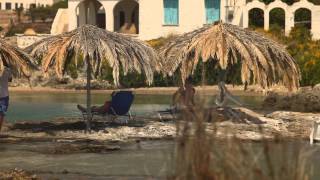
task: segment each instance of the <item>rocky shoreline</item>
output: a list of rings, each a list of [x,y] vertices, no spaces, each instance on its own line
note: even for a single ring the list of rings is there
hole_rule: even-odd
[[[122,122],[106,122],[102,119],[93,122],[93,129],[92,133],[85,133],[85,123],[80,119],[62,119],[52,122],[38,122],[32,123],[28,122],[12,124],[7,124],[4,129],[0,138],[0,143],[8,143],[46,141],[65,143],[77,143],[90,142],[94,146],[86,147],[95,151],[106,150],[116,150],[119,148],[118,144],[129,143],[145,140],[167,140],[174,139],[177,134],[175,120],[161,120],[156,118],[150,119],[139,118],[126,124]],[[233,119],[225,119],[214,122],[210,122],[206,123],[208,131],[215,129],[218,138],[226,138],[235,137],[244,140],[251,140],[258,141],[263,139],[286,138],[308,139],[313,122],[320,118],[320,114],[310,113],[305,113],[282,111],[276,111],[265,115],[257,113],[248,109],[242,108],[232,108],[239,113],[241,120]],[[77,149],[76,147],[71,146],[64,149]],[[80,145],[78,149],[85,148]]]
[[[30,172],[25,171],[20,169],[14,168],[16,169],[4,171],[0,171],[0,179],[5,180],[39,180],[40,178],[36,175]]]

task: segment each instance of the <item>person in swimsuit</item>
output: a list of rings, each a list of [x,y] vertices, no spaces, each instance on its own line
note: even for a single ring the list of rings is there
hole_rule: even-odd
[[[11,70],[10,68],[5,66],[3,70],[2,74],[0,77],[0,130],[1,132],[2,123],[3,125],[5,115],[8,109],[9,103],[9,94],[8,85],[12,80],[12,75]]]
[[[194,95],[195,97],[195,89],[192,84],[192,78],[190,77],[188,77],[185,82],[185,86],[184,87],[180,87],[173,95],[172,102],[174,107],[178,109],[182,109],[187,107],[189,108],[195,106]]]
[[[91,112],[95,112],[100,114],[104,114],[108,112],[110,108],[111,104],[111,100],[106,100],[104,104],[100,106],[92,106],[91,108]],[[78,104],[77,107],[80,111],[85,112],[87,111],[87,108],[82,106]],[[111,97],[113,97],[115,93],[116,92],[112,92]]]

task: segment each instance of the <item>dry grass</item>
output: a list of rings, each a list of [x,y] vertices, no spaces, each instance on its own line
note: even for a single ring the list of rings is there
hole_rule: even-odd
[[[169,179],[195,179],[236,180],[271,180],[308,180],[312,174],[312,170],[310,166],[307,162],[310,156],[313,152],[309,149],[304,148],[296,145],[292,142],[279,139],[272,141],[263,140],[262,142],[246,142],[235,138],[223,139],[217,138],[217,131],[214,120],[212,119],[213,123],[207,123],[208,117],[204,107],[197,107],[197,111],[189,110],[184,112],[181,117],[181,120],[177,122],[177,139],[175,157],[175,168],[174,175],[169,177]],[[213,129],[213,131],[208,131],[208,129]],[[260,133],[263,133],[262,128]]]
[[[5,180],[38,180],[41,178],[39,178],[35,175],[31,173],[27,172],[23,170],[17,169],[12,169],[14,170],[6,171],[0,171],[0,179]]]
[[[146,42],[152,47],[156,49],[159,49],[167,43],[177,37],[177,35],[173,34],[169,34],[169,35],[165,37],[161,37],[156,39],[153,39]]]

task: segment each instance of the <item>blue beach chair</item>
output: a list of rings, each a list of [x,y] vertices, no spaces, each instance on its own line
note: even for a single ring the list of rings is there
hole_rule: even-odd
[[[92,118],[93,120],[93,116],[100,116],[105,117],[110,119],[108,120],[114,121],[119,118],[122,117],[128,117],[129,121],[133,119],[132,115],[130,111],[131,105],[133,104],[134,96],[132,92],[133,91],[117,91],[112,97],[112,98],[109,110],[106,113],[102,114],[95,112],[92,113]],[[81,111],[84,119],[85,120],[87,116],[87,112],[85,111]],[[127,119],[126,122],[127,124]]]

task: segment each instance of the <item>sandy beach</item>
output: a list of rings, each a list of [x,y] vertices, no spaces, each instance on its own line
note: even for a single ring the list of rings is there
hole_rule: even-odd
[[[33,122],[7,123],[4,128],[1,135],[0,142],[5,142],[9,143],[29,141],[56,141],[75,142],[79,141],[114,142],[128,143],[145,140],[167,140],[173,139],[177,136],[176,125],[176,121],[170,115],[162,119],[155,117],[149,117],[147,120],[146,117],[136,117],[135,120],[129,121],[128,124],[122,121],[109,122],[102,118],[96,118],[93,122],[93,129],[91,133],[85,133],[85,124],[81,118],[66,118],[48,122]],[[312,125],[314,121],[320,118],[320,114],[312,113],[304,113],[281,111],[277,111],[267,114],[262,114],[243,108],[236,108],[232,110],[238,112],[242,120],[221,118],[221,115],[217,114],[216,110],[212,110],[212,117],[216,122],[206,124],[208,131],[216,130],[217,137],[222,139],[226,138],[235,137],[242,140],[259,141],[266,139],[273,139],[278,138],[301,139],[308,140]]]
[[[54,121],[50,120],[36,121],[6,122],[4,127],[0,135],[0,143],[6,147],[17,146],[36,146],[32,148],[23,149],[22,152],[32,151],[34,155],[32,158],[58,156],[62,159],[69,156],[88,155],[94,154],[98,159],[106,154],[117,156],[118,153],[123,153],[133,148],[140,151],[142,143],[144,147],[152,147],[157,150],[158,146],[153,147],[153,143],[175,143],[176,137],[180,134],[177,130],[176,122],[181,119],[169,115],[160,119],[157,115],[153,116],[137,116],[134,120],[126,123],[122,119],[114,122],[109,122],[102,118],[97,118],[92,122],[93,128],[91,133],[85,133],[85,123],[79,114],[78,118],[73,117],[59,118]],[[236,119],[223,117],[224,110],[212,108],[208,110],[210,118],[216,120],[213,122],[205,122],[206,130],[208,132],[216,134],[216,139],[223,142],[232,139],[236,139],[248,143],[260,143],[266,141],[274,141],[278,140],[286,142],[291,141],[301,141],[308,143],[312,125],[314,121],[320,118],[320,113],[306,113],[285,111],[259,112],[245,108],[228,108],[227,109],[238,113],[241,119]],[[48,169],[41,171],[39,167],[21,170],[17,169],[9,169],[6,171],[0,171],[0,176],[7,177],[17,176],[44,179],[54,177],[59,177],[58,179],[68,178],[72,179],[82,177],[86,179],[96,177],[96,175],[86,174],[79,174],[77,170],[73,170],[61,168],[54,170]],[[32,94],[36,93],[45,95],[50,94],[77,96],[85,96],[86,90],[59,89],[44,87],[35,87],[31,88],[21,87],[11,87],[10,90],[13,96],[21,93]],[[149,88],[137,88],[129,89],[140,95],[172,95],[177,89],[177,87],[151,87]],[[237,86],[227,85],[228,89],[235,95],[240,96],[263,96],[267,93],[250,86],[248,91],[243,91],[243,86]],[[196,87],[197,95],[216,95],[218,92],[218,86],[205,86],[203,87]],[[93,90],[93,94],[109,94],[114,90]],[[279,87],[276,92],[285,94],[287,92]],[[189,127],[194,128],[194,122],[189,122]],[[100,177],[102,178],[113,177],[109,175]],[[127,177],[135,177],[131,175]]]

